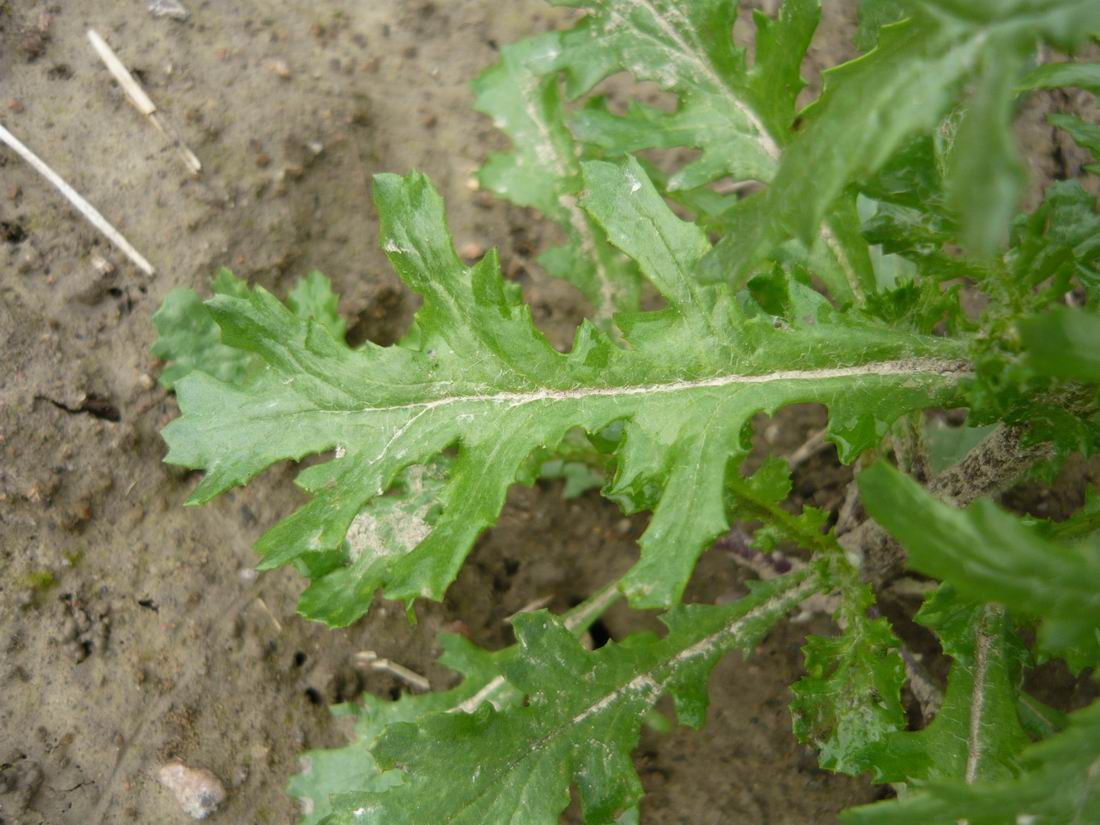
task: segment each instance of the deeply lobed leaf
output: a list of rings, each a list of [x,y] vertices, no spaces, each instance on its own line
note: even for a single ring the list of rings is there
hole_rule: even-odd
[[[503,665],[506,680],[528,698],[525,704],[497,710],[485,704],[473,712],[442,713],[421,717],[416,724],[393,724],[385,730],[373,751],[381,768],[402,771],[402,783],[379,792],[358,793],[338,800],[330,825],[424,823],[487,825],[522,822],[532,825],[553,825],[569,802],[569,785],[576,784],[587,824],[612,823],[641,799],[641,785],[630,761],[643,716],[665,692],[673,694],[681,721],[698,726],[706,715],[706,681],[717,660],[730,649],[751,649],[781,616],[813,592],[819,584],[804,572],[762,585],[746,598],[725,606],[697,605],[681,606],[663,618],[669,630],[664,639],[644,633],[588,652],[560,622],[543,612],[521,615],[514,620],[520,650]]]
[[[560,33],[547,33],[501,49],[502,61],[475,80],[476,108],[488,115],[514,142],[513,152],[492,154],[479,172],[480,184],[519,205],[533,207],[562,227],[569,242],[544,252],[538,261],[553,275],[569,280],[580,289],[594,309],[594,319],[602,326],[608,326],[615,311],[638,309],[640,279],[632,263],[612,249],[599,226],[577,205],[583,184],[579,159],[580,149],[566,125],[566,115],[560,93],[558,74],[565,44]]]
[[[385,571],[371,570],[370,588],[379,576],[390,599],[440,598],[478,534],[494,521],[523,462],[537,448],[554,446],[575,426],[596,434],[613,422],[623,422],[611,495],[655,507],[639,561],[623,585],[636,606],[667,606],[677,602],[700,552],[728,526],[722,489],[728,465],[744,452],[740,433],[755,413],[810,400],[831,406],[830,436],[847,461],[878,441],[891,420],[911,410],[949,400],[966,368],[955,342],[901,332],[836,313],[818,294],[790,283],[786,317],[769,315],[724,285],[700,286],[689,274],[708,246],[702,232],[674,218],[637,163],[586,165],[587,210],[665,296],[666,309],[622,317],[623,347],[590,325],[582,326],[570,354],[556,352],[531,323],[529,310],[505,289],[493,254],[468,269],[454,252],[438,196],[422,176],[379,176],[374,189],[382,217],[383,248],[406,283],[425,297],[416,322],[420,346],[369,347],[355,352],[333,339],[324,325],[301,320],[259,287],[246,298],[218,295],[207,304],[227,344],[260,357],[267,367],[245,388],[194,373],[176,386],[183,415],[165,429],[170,462],[207,471],[190,500],[196,504],[249,479],[275,461],[335,450],[336,458],[303,471],[298,482],[313,499],[259,541],[265,569],[296,559],[334,571],[352,564],[343,539],[364,505],[391,489],[403,471],[459,444],[429,533],[410,551],[387,560]],[[360,613],[369,590],[347,580],[342,590],[356,593]],[[636,498],[641,490],[659,490],[655,500]]]
[[[886,735],[863,754],[877,781],[913,783],[915,792],[929,781],[959,779],[970,783],[1015,775],[1017,755],[1027,742],[1018,714],[1018,695],[1020,664],[1023,650],[1002,607],[986,606],[966,600],[946,584],[928,598],[917,617],[918,622],[934,630],[952,664],[944,700],[934,719],[919,732],[901,731]]]
[[[904,664],[898,652],[900,644],[886,620],[867,618],[866,611],[873,601],[869,588],[861,590],[858,601],[845,602],[841,612],[843,632],[835,637],[810,636],[804,647],[807,674],[792,687],[794,699],[790,706],[797,738],[818,750],[820,764],[825,769],[852,774],[860,774],[875,767],[873,759],[876,747],[890,735],[905,728],[905,716],[899,697],[905,678]]]

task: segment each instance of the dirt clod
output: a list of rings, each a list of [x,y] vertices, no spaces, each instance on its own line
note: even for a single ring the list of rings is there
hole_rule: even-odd
[[[176,762],[163,765],[158,772],[158,781],[173,792],[182,810],[194,819],[198,820],[205,819],[216,811],[226,798],[226,791],[221,781],[208,770],[192,768]]]

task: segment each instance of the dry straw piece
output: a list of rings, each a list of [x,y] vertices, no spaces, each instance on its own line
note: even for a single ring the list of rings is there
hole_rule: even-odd
[[[140,269],[148,276],[155,275],[155,270],[151,263],[140,253],[86,200],[44,162],[5,128],[0,124],[0,141],[10,148],[58,189],[67,200],[94,226],[128,257]]]
[[[127,69],[114,51],[94,29],[89,29],[87,33],[88,39],[108,70],[119,84],[134,107],[142,114],[163,134],[171,140],[189,170],[197,176],[201,171],[202,164],[192,150],[185,144],[177,131],[158,114],[157,107],[137,81]]]

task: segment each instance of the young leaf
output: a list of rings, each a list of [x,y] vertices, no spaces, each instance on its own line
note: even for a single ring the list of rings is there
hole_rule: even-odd
[[[254,360],[247,352],[224,345],[221,341],[220,329],[196,293],[192,289],[178,288],[169,292],[152,319],[159,335],[151,348],[151,353],[167,363],[160,376],[160,383],[170,391],[178,381],[196,368],[227,383],[239,383],[247,375]],[[213,281],[214,294],[245,296],[248,291],[247,284],[234,276],[230,270],[221,268]]]
[[[927,825],[931,823],[967,822],[984,825],[1080,825],[1100,821],[1100,784],[1096,780],[1097,766],[1100,762],[1100,702],[1071,715],[1064,731],[1024,750],[1019,759],[1020,773],[1015,778],[969,783],[960,781],[931,783],[920,793],[905,798],[849,810],[841,818],[847,825]]]
[[[1094,585],[1100,578],[1100,539],[1095,538],[1070,547],[1051,542],[1038,531],[983,499],[962,511],[938,501],[916,483],[885,464],[878,464],[860,475],[860,488],[867,511],[902,543],[907,550],[911,567],[949,582],[973,599],[1003,603],[1019,614],[1041,619],[1040,640],[1045,649],[1069,654],[1071,664],[1078,668],[1100,660],[1100,642],[1095,631],[1100,625],[1100,593]]]
[[[1051,538],[1062,541],[1074,540],[1087,536],[1100,530],[1100,494],[1095,487],[1089,487],[1085,492],[1085,504],[1069,518],[1061,522],[1053,523],[1047,522],[1041,524]]]
[[[704,719],[707,699],[706,682],[717,660],[729,650],[750,650],[783,614],[814,592],[818,583],[804,571],[760,586],[749,596],[730,605],[684,605],[664,617],[670,632],[663,639],[646,633],[588,652],[562,624],[545,612],[522,614],[514,620],[520,651],[503,666],[507,680],[527,697],[526,705],[497,710],[483,705],[475,713],[439,713],[423,717],[415,724],[390,725],[372,750],[381,768],[402,771],[402,783],[384,791],[354,794],[338,800],[331,825],[396,825],[431,822],[452,825],[492,825],[521,822],[527,825],[553,825],[568,804],[570,784],[577,786],[586,824],[612,823],[641,799],[641,786],[630,759],[643,717],[665,692],[673,694],[681,721],[697,727]]]
[[[192,289],[178,288],[169,292],[153,318],[159,336],[151,348],[151,353],[167,363],[160,376],[160,383],[168,389],[173,389],[175,383],[195,369],[227,383],[240,385],[262,368],[262,362],[249,352],[224,344],[216,321]],[[294,315],[304,320],[311,319],[325,327],[336,340],[343,342],[346,326],[337,309],[338,299],[331,289],[331,284],[322,273],[314,271],[298,282],[287,298]],[[250,294],[246,282],[235,277],[229,269],[223,268],[217,272],[212,284],[214,294],[245,298]]]
[[[823,532],[829,514],[824,511],[807,506],[797,515],[787,512],[781,505],[787,498],[791,490],[790,469],[785,461],[773,457],[766,460],[752,476],[743,479],[737,468],[732,468],[727,477],[727,505],[732,519],[762,522],[753,534],[753,546],[764,552],[770,551],[785,540],[828,556],[843,556],[832,535]]]
[[[501,62],[484,73],[474,83],[476,109],[488,115],[514,142],[513,152],[492,154],[479,172],[480,184],[520,205],[536,208],[566,231],[568,244],[545,252],[538,260],[553,275],[573,282],[594,307],[594,317],[601,326],[607,326],[615,311],[638,309],[639,277],[633,265],[610,247],[601,230],[577,204],[582,186],[578,147],[567,126],[559,88],[559,66],[563,43],[559,33],[547,33],[501,49]]]
[[[721,179],[769,181],[775,176],[784,147],[792,137],[797,95],[804,85],[799,68],[820,17],[819,0],[787,0],[775,20],[759,12],[753,14],[757,32],[755,64],[747,69],[743,51],[734,45],[731,31],[738,7],[724,0],[631,2],[627,0],[555,0],[559,4],[591,9],[591,14],[563,38],[563,67],[567,69],[567,90],[572,98],[584,93],[615,70],[628,70],[636,79],[654,81],[678,96],[679,105],[673,114],[635,104],[625,117],[617,117],[598,105],[586,107],[571,121],[578,138],[608,154],[623,154],[649,148],[693,147],[702,151],[700,157],[667,178],[670,192],[691,192]],[[866,244],[859,235],[853,200],[837,203],[805,245],[814,268],[841,304],[862,303],[874,280]]]
[[[675,604],[701,551],[728,526],[723,503],[723,483],[729,461],[742,453],[741,431],[755,413],[811,400],[832,406],[830,434],[846,461],[878,442],[890,421],[911,410],[948,402],[966,370],[955,341],[902,333],[840,315],[813,291],[791,284],[792,318],[779,320],[738,302],[728,285],[701,287],[688,275],[707,247],[701,232],[675,219],[635,161],[620,167],[596,162],[586,168],[589,212],[640,266],[669,302],[664,310],[623,317],[627,349],[589,325],[582,326],[570,354],[556,352],[531,323],[529,311],[505,288],[493,253],[469,270],[458,258],[448,235],[440,199],[422,176],[378,176],[375,185],[385,249],[402,279],[425,298],[417,320],[419,349],[400,346],[349,351],[318,324],[305,324],[259,287],[245,299],[218,295],[207,304],[227,344],[256,353],[268,366],[248,388],[234,387],[195,372],[177,387],[183,416],[165,429],[170,462],[207,470],[190,502],[202,503],[278,461],[336,449],[338,458],[306,469],[297,481],[314,499],[260,538],[263,569],[340,550],[349,526],[365,504],[390,488],[406,466],[425,463],[453,444],[459,444],[431,531],[411,552],[394,560],[387,573],[386,596],[411,603],[419,595],[439,600],[481,530],[493,523],[524,460],[537,448],[556,445],[575,426],[595,434],[614,421],[625,422],[612,494],[648,485],[661,492],[636,565],[623,585],[637,607]]]
[[[791,709],[796,737],[819,750],[819,762],[825,769],[857,775],[873,767],[873,748],[889,735],[905,728],[905,716],[900,699],[900,691],[905,679],[904,663],[898,651],[900,644],[885,619],[869,619],[865,613],[873,601],[870,587],[858,589],[858,599],[845,599],[841,611],[842,633],[836,637],[809,636],[804,646],[807,674],[792,687],[794,698]]]
[[[856,45],[863,52],[869,51],[877,45],[879,29],[883,26],[898,22],[904,18],[908,12],[911,4],[908,0],[859,0],[859,26],[855,38]]]
[[[1054,285],[1046,289],[1046,301],[1058,300],[1071,288],[1070,279],[1076,276],[1090,286],[1100,280],[1097,268],[1100,263],[1100,217],[1096,210],[1096,198],[1085,191],[1078,181],[1056,182],[1045,191],[1042,204],[1033,214],[1020,217],[1014,229],[1014,243],[1009,255],[1012,273],[1006,285],[1025,296],[1050,279]],[[1034,305],[1036,298],[1029,301]]]
[[[543,463],[540,469],[540,478],[551,480],[564,480],[562,496],[567,500],[579,497],[586,491],[602,487],[606,480],[603,475],[586,464],[574,461],[564,461],[560,459],[553,459]]]
[[[1019,325],[1027,363],[1042,374],[1100,385],[1100,315],[1061,308],[1049,314],[1020,321]]]
[[[346,334],[346,324],[338,309],[339,298],[332,290],[330,281],[318,270],[314,270],[298,282],[288,295],[287,302],[290,309],[301,318],[311,318],[324,327],[335,340],[344,342]]]

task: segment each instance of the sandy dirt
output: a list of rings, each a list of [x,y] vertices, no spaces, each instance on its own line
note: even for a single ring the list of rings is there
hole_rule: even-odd
[[[449,687],[451,675],[436,665],[436,632],[449,626],[492,648],[511,642],[504,618],[539,596],[564,609],[631,565],[645,520],[628,520],[594,493],[566,503],[557,484],[514,490],[499,526],[484,537],[443,605],[422,605],[415,628],[395,606],[381,605],[355,627],[333,632],[295,616],[302,579],[288,570],[256,576],[251,543],[298,501],[289,465],[274,468],[251,485],[200,509],[181,506],[196,477],[164,464],[159,428],[178,413],[173,397],[157,386],[151,317],[168,289],[183,285],[203,290],[220,265],[283,296],[294,279],[317,267],[333,280],[354,341],[393,342],[416,306],[377,250],[370,175],[420,168],[446,196],[457,245],[499,246],[506,271],[524,286],[540,326],[564,344],[585,308],[571,287],[547,280],[530,260],[553,236],[533,215],[472,190],[471,172],[503,140],[473,108],[469,80],[496,60],[498,45],[564,22],[568,15],[537,0],[433,2],[394,0],[191,0],[189,22],[150,17],[142,0],[0,1],[0,120],[92,201],[159,269],[145,278],[11,153],[0,150],[0,748],[0,823],[65,825],[190,822],[156,772],[172,759],[213,772],[228,790],[214,823],[292,823],[298,807],[283,791],[303,748],[340,744],[344,735],[325,707],[367,691],[396,696],[406,686],[388,675],[356,670],[351,654],[369,648]],[[829,631],[821,617],[776,631],[748,663],[731,656],[715,671],[711,720],[703,733],[645,734],[636,760],[647,791],[644,818],[659,823],[817,823],[880,793],[865,782],[826,774],[790,734],[788,686],[799,674],[803,633]],[[110,42],[206,165],[201,179],[191,178],[169,144],[128,105],[84,39],[90,25]],[[848,475],[826,454],[806,463],[797,480],[799,496],[820,506],[839,507]],[[743,573],[726,550],[706,555],[690,598],[720,600],[744,593]],[[776,451],[793,450],[819,422],[811,410],[783,418],[768,439]],[[634,626],[625,610],[605,619],[613,638]],[[851,28],[848,12],[829,21],[838,43]]]

